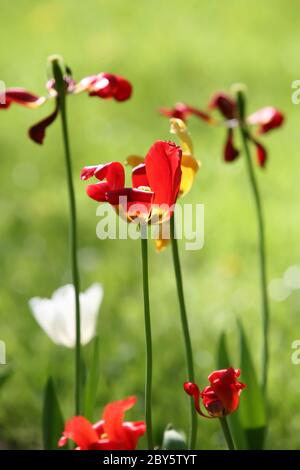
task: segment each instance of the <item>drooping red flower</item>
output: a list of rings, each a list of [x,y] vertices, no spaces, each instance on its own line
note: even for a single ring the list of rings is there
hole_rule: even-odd
[[[124,421],[125,412],[134,406],[136,402],[136,397],[132,396],[126,399],[109,403],[105,408],[101,420],[93,425],[83,416],[75,416],[66,422],[64,431],[58,443],[59,448],[67,444],[68,438],[77,444],[76,450],[135,450],[138,444],[139,438],[145,434],[146,426],[143,421],[128,422]]]
[[[212,98],[209,104],[209,108],[218,110],[222,117],[225,118],[225,124],[228,128],[225,146],[224,147],[224,161],[229,162],[233,161],[238,157],[239,152],[234,143],[234,130],[239,124],[239,118],[236,100],[226,93],[218,92]],[[280,111],[273,107],[265,107],[252,114],[246,118],[246,121],[249,126],[258,126],[257,134],[262,134],[266,133],[273,129],[280,127],[284,121],[284,116]],[[249,130],[247,137],[249,141],[255,145],[256,150],[257,162],[260,167],[264,167],[267,159],[267,151],[263,145]]]
[[[156,217],[158,222],[169,219],[173,212],[180,186],[181,178],[181,159],[182,151],[177,145],[171,142],[160,141],[156,141],[151,147],[146,156],[144,165],[143,163],[132,169],[132,187],[125,187],[125,171],[123,165],[118,162],[113,162],[102,165],[84,167],[81,173],[81,180],[87,180],[94,176],[101,182],[94,184],[87,185],[86,191],[89,197],[99,202],[108,202],[113,206],[119,215],[129,221],[133,221],[137,219],[146,222],[152,220]]]
[[[190,115],[193,115],[205,121],[211,121],[211,118],[209,114],[201,110],[183,103],[176,103],[175,107],[173,108],[161,108],[160,111],[161,114],[169,118],[176,118],[180,119],[185,122]]]
[[[129,99],[132,93],[132,86],[128,80],[118,75],[103,73],[86,77],[77,83],[67,72],[64,78],[66,86],[66,94],[75,95],[85,91],[91,96],[96,96],[103,99],[107,99],[111,98],[119,102],[125,101]],[[42,105],[47,101],[51,99],[56,99],[56,104],[52,113],[29,129],[29,137],[38,144],[42,144],[45,137],[46,130],[55,120],[58,115],[59,111],[57,100],[57,92],[55,88],[55,80],[51,79],[46,84],[46,88],[48,93],[46,97],[36,95],[22,88],[8,88],[1,96],[0,109],[7,109],[14,103],[30,108],[37,108]]]
[[[196,384],[189,382],[184,383],[184,389],[187,394],[193,397],[196,410],[202,416],[208,418],[220,418],[232,413],[238,409],[241,391],[247,386],[237,380],[240,375],[240,369],[229,368],[212,372],[208,377],[210,385],[204,388],[202,392],[201,392]],[[208,416],[201,410],[200,399],[202,399],[203,404],[208,413]]]

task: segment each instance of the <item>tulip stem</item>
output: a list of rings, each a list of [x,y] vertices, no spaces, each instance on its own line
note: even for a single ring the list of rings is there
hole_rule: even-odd
[[[65,158],[68,191],[69,197],[70,219],[70,226],[69,230],[70,236],[70,251],[72,275],[73,282],[75,293],[75,301],[76,319],[75,323],[76,333],[75,356],[75,415],[81,415],[81,401],[80,397],[81,391],[81,351],[80,316],[80,302],[79,298],[80,292],[80,284],[77,255],[77,229],[76,208],[76,204],[73,181],[72,174],[72,165],[69,140],[66,107],[66,86],[61,69],[57,60],[53,61],[53,71],[55,80],[55,84],[58,95],[58,103],[61,119]]]
[[[263,345],[262,350],[262,376],[261,383],[264,394],[266,393],[268,373],[269,353],[268,339],[269,327],[269,307],[267,289],[266,259],[265,234],[264,220],[261,199],[259,190],[255,175],[248,143],[248,130],[244,119],[245,109],[245,100],[243,95],[239,92],[238,96],[238,100],[239,111],[242,118],[239,126],[245,154],[248,175],[254,199],[257,217],[258,229],[259,253],[260,277],[261,298],[262,310]]]
[[[148,450],[153,450],[152,421],[152,341],[151,324],[150,311],[149,294],[148,271],[148,257],[147,234],[147,225],[142,223],[140,227],[141,231],[141,247],[142,261],[143,283],[144,309],[145,334],[146,350],[146,360],[145,383],[145,417],[147,434]]]
[[[233,440],[231,434],[226,417],[222,417],[224,418],[220,418],[220,422],[225,439],[229,450],[235,450],[235,448]]]
[[[173,262],[176,280],[178,297],[179,303],[182,328],[185,346],[188,380],[193,383],[195,382],[194,369],[193,355],[187,315],[185,302],[181,269],[175,226],[175,215],[174,213],[170,220],[170,235],[172,246]],[[197,435],[197,416],[195,411],[193,398],[191,396],[190,403],[190,426],[189,447],[192,451],[195,448]]]

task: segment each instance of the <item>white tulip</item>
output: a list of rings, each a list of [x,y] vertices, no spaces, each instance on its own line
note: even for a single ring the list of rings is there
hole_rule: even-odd
[[[52,295],[51,299],[35,297],[29,300],[29,304],[31,311],[37,322],[54,343],[71,348],[75,347],[76,338],[75,329],[75,291],[73,285],[69,284],[56,290]],[[80,293],[81,332],[81,344],[85,345],[93,338],[96,332],[96,323],[99,310],[103,296],[103,287],[99,284],[95,283],[83,293]]]

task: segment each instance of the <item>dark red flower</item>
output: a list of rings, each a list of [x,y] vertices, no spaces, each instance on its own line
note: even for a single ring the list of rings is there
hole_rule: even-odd
[[[232,413],[238,409],[241,391],[247,386],[237,380],[240,375],[240,369],[229,368],[212,372],[208,377],[210,385],[204,388],[202,392],[201,392],[196,384],[189,382],[184,383],[184,389],[187,394],[193,397],[197,412],[202,416],[208,418],[220,418]],[[200,405],[200,397],[202,400],[203,404],[209,415],[202,412]]]
[[[87,180],[94,176],[101,181],[99,183],[87,185],[86,191],[89,197],[99,202],[108,202],[114,207],[118,214],[130,221],[141,218],[143,221],[154,220],[154,216],[158,217],[159,221],[169,219],[173,212],[173,206],[176,201],[179,190],[181,179],[181,156],[182,152],[180,148],[172,142],[156,141],[149,150],[145,159],[145,163],[139,165],[132,170],[132,187],[125,187],[125,171],[123,165],[118,162],[113,162],[103,165],[84,167],[81,173],[81,180]]]
[[[120,102],[125,101],[130,98],[132,91],[132,86],[128,80],[120,76],[106,73],[99,73],[101,74],[86,77],[76,84],[75,80],[67,73],[64,78],[67,94],[78,94],[85,91],[91,96],[97,96],[104,99],[112,98]],[[7,109],[14,103],[31,108],[36,108],[40,106],[50,99],[56,99],[56,105],[54,111],[47,117],[43,119],[29,129],[29,137],[37,143],[42,144],[45,136],[46,128],[54,122],[57,116],[59,111],[57,99],[57,92],[55,86],[55,80],[51,79],[46,84],[46,88],[49,94],[45,97],[41,97],[29,92],[22,88],[8,88],[5,93],[1,93],[0,109]]]
[[[234,146],[234,130],[239,124],[239,119],[236,102],[230,95],[220,92],[213,96],[209,104],[209,109],[216,109],[221,113],[222,117],[226,119],[228,128],[226,142],[224,149],[224,159],[227,163],[235,160],[239,154],[239,150]],[[280,127],[284,121],[284,116],[280,111],[273,107],[265,107],[252,114],[246,118],[246,121],[249,126],[258,126],[258,134],[263,134],[268,132],[273,129]],[[265,147],[253,136],[249,129],[247,139],[254,144],[256,148],[257,162],[260,167],[266,166],[267,154]]]
[[[66,422],[63,434],[58,443],[59,447],[65,446],[69,438],[77,444],[76,450],[135,450],[138,444],[139,438],[145,434],[146,426],[143,421],[128,422],[124,422],[124,416],[126,411],[133,407],[136,402],[136,397],[133,396],[126,399],[109,403],[104,409],[101,421],[93,425],[83,416],[75,416]]]
[[[165,116],[171,118],[178,118],[182,120],[182,121],[186,121],[188,116],[193,115],[200,118],[201,119],[208,122],[211,121],[211,118],[208,113],[207,113],[196,108],[190,106],[183,103],[177,103],[174,108],[169,109],[167,108],[162,108],[160,109],[160,113]]]

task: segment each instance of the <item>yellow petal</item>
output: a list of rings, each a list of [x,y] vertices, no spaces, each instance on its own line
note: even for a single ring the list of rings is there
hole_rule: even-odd
[[[195,176],[201,165],[193,156],[189,155],[183,155],[181,164],[181,168],[182,174],[179,195],[181,197],[187,194],[191,188],[193,184]]]
[[[125,161],[125,164],[130,166],[135,167],[141,164],[142,163],[144,163],[144,157],[139,156],[135,155],[131,155],[127,157]]]
[[[193,146],[191,138],[186,125],[181,119],[175,118],[171,118],[170,121],[171,126],[170,129],[170,133],[175,134],[178,136],[183,153],[186,154],[193,155]]]

